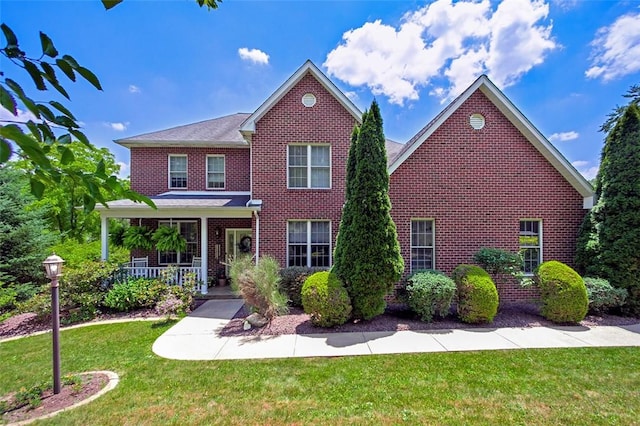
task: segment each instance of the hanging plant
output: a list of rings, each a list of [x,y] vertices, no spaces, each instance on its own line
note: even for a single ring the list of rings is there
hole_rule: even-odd
[[[148,227],[144,226],[131,226],[124,232],[123,243],[124,247],[130,250],[140,249],[147,250],[151,250],[153,247],[151,236],[151,232]]]
[[[169,251],[182,252],[186,250],[186,239],[182,236],[177,228],[166,226],[161,226],[152,234],[152,239],[155,244],[157,250],[162,251]]]

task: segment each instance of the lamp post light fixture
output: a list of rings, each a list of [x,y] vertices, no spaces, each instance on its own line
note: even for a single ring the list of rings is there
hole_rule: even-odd
[[[46,271],[46,275],[51,281],[52,320],[53,352],[53,390],[54,394],[59,394],[61,389],[60,362],[60,352],[59,339],[60,329],[58,277],[62,276],[62,267],[65,260],[54,254],[46,258],[43,264]]]

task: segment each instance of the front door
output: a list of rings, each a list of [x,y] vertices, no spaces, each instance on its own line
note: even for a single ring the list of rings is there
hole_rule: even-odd
[[[247,253],[251,253],[252,249],[252,229],[226,229],[226,248],[227,270],[227,277],[229,273],[229,269],[228,262],[234,259],[238,254]]]

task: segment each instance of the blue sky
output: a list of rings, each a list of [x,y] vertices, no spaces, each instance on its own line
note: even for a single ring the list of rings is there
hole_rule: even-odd
[[[375,97],[381,106],[387,138],[405,143],[480,74],[485,73],[587,178],[595,177],[604,137],[598,129],[614,106],[626,103],[622,96],[632,84],[640,84],[640,1],[525,0],[481,1],[253,1],[227,0],[216,10],[200,9],[194,0],[143,1],[129,0],[106,12],[98,0],[74,1],[0,1],[0,19],[14,30],[24,51],[39,54],[38,30],[50,36],[61,53],[69,53],[98,76],[105,91],[99,92],[85,82],[67,85],[72,100],[66,104],[82,123],[93,144],[110,148],[128,175],[129,152],[112,140],[239,112],[252,112],[308,58],[321,68],[363,111]],[[0,68],[21,83],[36,99],[51,99],[52,94],[37,94],[34,87],[4,60]]]

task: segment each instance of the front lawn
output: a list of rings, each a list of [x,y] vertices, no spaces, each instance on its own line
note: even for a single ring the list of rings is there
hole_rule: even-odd
[[[61,333],[62,374],[96,370],[111,370],[120,374],[121,380],[116,389],[87,405],[59,415],[40,424],[88,425],[196,425],[229,424],[248,425],[323,424],[342,425],[365,424],[606,424],[633,425],[640,419],[640,348],[595,348],[442,353],[326,358],[243,361],[173,361],[156,357],[151,350],[152,342],[170,326],[143,322],[130,322],[66,330]],[[49,334],[0,343],[0,395],[51,379],[51,346]]]

